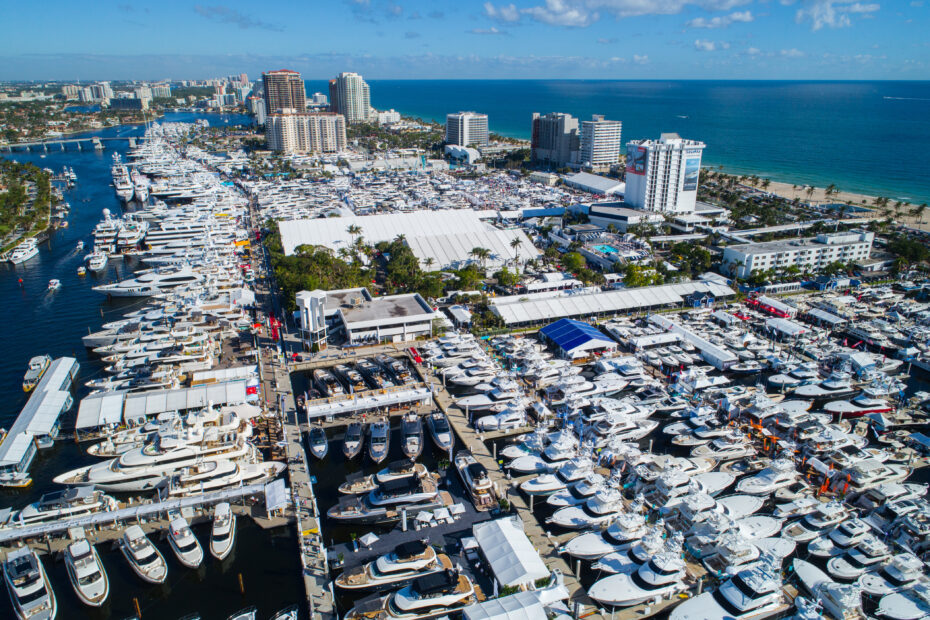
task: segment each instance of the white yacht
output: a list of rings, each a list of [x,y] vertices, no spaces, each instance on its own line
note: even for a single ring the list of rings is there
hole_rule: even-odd
[[[679,553],[665,551],[654,556],[634,572],[628,574],[622,573],[609,576],[594,583],[588,591],[590,597],[601,604],[611,607],[626,607],[636,605],[654,598],[664,598],[672,596],[686,589],[683,579],[686,573],[685,564]]]
[[[622,496],[618,490],[611,488],[606,488],[599,491],[582,505],[562,508],[557,511],[545,521],[567,529],[585,529],[598,526],[614,519],[623,511]]]
[[[85,259],[88,263],[87,268],[94,272],[101,272],[106,268],[108,261],[108,256],[106,252],[95,251],[85,257]]]
[[[215,558],[222,561],[230,554],[235,544],[236,528],[236,516],[231,510],[229,502],[223,502],[216,505],[214,509],[214,513],[209,546],[210,552]]]
[[[800,386],[794,389],[793,393],[795,397],[805,399],[820,400],[845,398],[853,395],[856,390],[852,385],[848,374],[841,372],[835,372],[819,383],[812,383]]]
[[[597,560],[611,553],[619,552],[627,549],[644,537],[647,531],[645,518],[635,502],[630,511],[621,513],[603,532],[588,532],[575,537],[562,546],[559,550],[576,558],[584,560]]]
[[[910,591],[896,592],[883,596],[880,600],[877,612],[877,616],[891,620],[926,620],[930,615],[930,584],[918,583]]]
[[[45,522],[84,517],[94,513],[113,510],[117,508],[116,500],[100,491],[87,487],[78,487],[53,492],[42,495],[39,500],[27,506],[11,517],[9,522],[21,525],[31,525]]]
[[[773,461],[771,465],[752,477],[744,478],[737,483],[736,490],[741,493],[756,495],[770,495],[779,489],[788,486],[797,480],[799,475],[791,458],[778,458]]]
[[[793,562],[793,570],[805,588],[821,605],[825,613],[838,620],[865,620],[866,617],[862,609],[861,590],[855,585],[837,583],[814,565],[804,560],[796,558]]]
[[[112,297],[148,297],[169,291],[173,288],[200,284],[204,277],[187,266],[183,266],[175,269],[157,270],[146,270],[139,272],[136,277],[112,284],[101,285],[93,287],[94,292],[102,293]]]
[[[375,617],[385,620],[416,620],[449,616],[476,602],[476,592],[471,580],[465,575],[451,569],[417,578],[413,583],[400,589],[385,597],[366,599],[357,602],[355,607],[346,614],[345,620],[359,620]]]
[[[8,261],[14,265],[23,263],[38,255],[38,249],[36,240],[32,237],[30,237],[21,242],[8,256]]]
[[[494,484],[490,478],[485,467],[479,463],[469,451],[464,450],[457,453],[454,458],[454,465],[477,510],[489,510],[494,506],[495,494]]]
[[[864,540],[866,536],[871,534],[871,528],[863,520],[854,517],[846,520],[830,530],[825,537],[821,537],[811,541],[808,545],[808,553],[815,556],[828,558],[838,556],[848,552],[852,548]]]
[[[3,566],[4,579],[16,615],[21,620],[53,620],[57,613],[57,602],[44,568],[36,553],[27,547],[21,547],[7,553]]]
[[[81,538],[67,546],[64,553],[65,563],[72,586],[79,599],[88,606],[99,607],[106,601],[109,593],[109,584],[107,576],[96,550],[86,538]]]
[[[136,574],[144,581],[155,584],[163,583],[167,575],[167,566],[161,552],[148,539],[139,525],[131,525],[125,531],[120,541],[120,550]]]
[[[452,568],[452,562],[448,556],[436,553],[435,549],[426,541],[417,540],[399,544],[394,550],[364,565],[344,571],[334,582],[337,587],[348,590],[373,589],[409,581],[423,576]]]
[[[800,520],[784,528],[782,535],[798,543],[810,541],[850,517],[850,510],[843,504],[834,500],[818,505],[814,511],[806,515]]]
[[[563,433],[543,450],[541,454],[528,454],[515,458],[508,466],[511,470],[520,474],[537,473],[544,473],[556,470],[563,464],[576,455],[579,441],[571,434]]]
[[[863,592],[874,597],[881,597],[896,592],[908,590],[921,583],[926,584],[930,583],[930,579],[924,572],[924,563],[914,554],[906,552],[895,555],[888,563],[882,565],[877,571],[865,573],[858,578],[857,583]]]
[[[867,534],[859,543],[852,547],[844,554],[830,559],[827,563],[827,572],[836,579],[847,581],[855,581],[866,572],[877,569],[880,565],[889,559],[893,552],[891,547],[873,534]]]
[[[186,519],[179,515],[172,519],[169,526],[168,539],[171,547],[180,563],[189,568],[193,569],[199,567],[203,560],[203,551],[197,539],[194,535]]]
[[[591,569],[610,573],[630,573],[635,571],[643,564],[663,549],[666,543],[664,537],[666,533],[663,520],[659,519],[656,523],[651,526],[641,538],[625,550],[615,551],[608,553],[592,564]],[[674,538],[681,540],[681,536],[678,532]]]
[[[712,592],[706,592],[687,600],[672,611],[669,620],[754,620],[771,617],[787,610],[790,606],[782,590],[782,582],[780,576],[780,561],[764,559],[742,569]]]

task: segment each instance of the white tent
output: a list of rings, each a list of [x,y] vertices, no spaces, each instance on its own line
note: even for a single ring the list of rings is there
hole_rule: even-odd
[[[538,579],[550,576],[550,572],[527,536],[518,517],[508,517],[474,525],[473,533],[498,582],[506,586],[516,586],[531,583]]]
[[[545,609],[533,592],[521,592],[516,594],[490,600],[470,606],[463,611],[464,620],[536,620],[547,617]]]

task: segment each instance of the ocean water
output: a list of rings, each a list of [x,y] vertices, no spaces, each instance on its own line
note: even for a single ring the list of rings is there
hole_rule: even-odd
[[[378,109],[395,109],[403,114],[443,122],[447,113],[469,109],[489,114],[490,131],[529,140],[531,113],[566,112],[582,120],[596,113],[623,122],[623,140],[657,138],[661,132],[673,132],[705,142],[704,166],[723,166],[731,172],[756,174],[778,181],[819,186],[836,184],[841,190],[879,195],[917,203],[930,202],[930,173],[925,152],[930,135],[930,82],[657,81],[531,80],[371,80],[371,104]],[[308,93],[329,91],[325,81],[307,81]]]
[[[115,151],[125,156],[128,142],[107,142],[105,152],[79,151],[72,145],[65,153],[58,150],[5,153],[0,156],[60,171],[63,165],[72,166],[78,177],[76,186],[64,194],[71,207],[69,227],[53,231],[48,242],[40,244],[39,255],[21,265],[0,264],[0,298],[4,311],[3,335],[0,347],[0,381],[5,397],[0,410],[0,426],[9,428],[28,398],[20,386],[29,358],[35,355],[76,356],[82,366],[75,384],[75,405],[63,419],[65,429],[72,428],[80,399],[90,391],[82,383],[101,375],[103,364],[82,347],[80,336],[144,303],[139,300],[110,301],[90,289],[97,283],[128,277],[137,264],[111,259],[105,272],[80,277],[75,273],[92,244],[92,231],[105,208],[118,215],[123,211],[111,185],[110,168]],[[173,620],[194,613],[207,620],[223,620],[241,608],[256,604],[261,620],[269,618],[275,611],[304,600],[294,525],[265,532],[249,519],[239,519],[236,549],[223,563],[207,555],[203,566],[194,572],[178,565],[165,540],[153,538],[168,562],[168,580],[161,586],[146,586],[132,574],[120,552],[108,544],[97,546],[111,583],[110,597],[102,608],[93,610],[81,604],[73,593],[62,559],[42,557],[59,603],[59,618],[123,619],[135,615],[135,598],[146,620]],[[0,489],[0,508],[20,509],[44,493],[61,488],[51,481],[59,473],[97,461],[83,451],[86,446],[60,440],[51,448],[39,452],[31,468],[34,484],[26,489]],[[252,122],[249,116],[177,113],[167,115],[166,120],[190,122],[202,117],[218,127]],[[123,126],[89,133],[103,137],[142,136],[142,126]],[[14,617],[5,591],[0,594],[0,618]],[[209,524],[193,528],[202,545],[209,542]],[[60,278],[63,287],[53,293],[45,292],[50,278]],[[79,239],[87,246],[80,253],[75,249]],[[240,591],[239,575],[245,590]]]

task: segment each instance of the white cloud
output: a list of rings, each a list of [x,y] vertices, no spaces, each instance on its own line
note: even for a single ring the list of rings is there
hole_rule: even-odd
[[[649,60],[648,55],[641,55],[635,54],[634,53],[633,58],[634,63],[639,64],[644,64],[648,63]]]
[[[754,21],[754,18],[749,10],[740,12],[734,12],[728,15],[720,16],[716,16],[710,19],[703,17],[694,18],[686,23],[686,27],[697,28],[723,28],[728,26],[732,23],[746,23]]]
[[[710,11],[728,11],[751,2],[751,0],[545,0],[540,4],[521,9],[512,4],[497,6],[489,1],[484,4],[485,16],[505,21],[517,21],[524,16],[546,24],[569,27],[585,27],[600,19],[602,12],[613,16],[618,19],[637,16],[679,14],[685,7],[695,7]],[[752,17],[748,10],[739,14],[730,21],[751,21]]]
[[[715,51],[719,49],[729,49],[730,45],[728,42],[717,42],[709,40],[699,39],[694,41],[694,46],[697,51],[708,52]]]
[[[503,5],[496,7],[490,2],[485,2],[484,6],[485,14],[489,17],[507,22],[515,22],[520,20],[520,14],[515,4]]]
[[[791,58],[799,58],[805,56],[804,52],[801,51],[795,48],[789,49],[783,49],[779,52],[782,57]]]
[[[838,2],[834,0],[806,0],[804,7],[797,10],[795,18],[798,24],[808,20],[811,22],[811,30],[816,31],[825,27],[834,28],[839,28],[851,26],[851,15],[858,15],[862,17],[870,17],[881,8],[878,3],[844,2]]]
[[[757,56],[762,54],[762,51],[759,49],[754,47],[750,47],[746,49],[744,53],[749,56]]]
[[[481,35],[502,35],[507,34],[506,31],[499,30],[495,27],[485,29],[481,28],[476,28],[466,31],[470,34]]]

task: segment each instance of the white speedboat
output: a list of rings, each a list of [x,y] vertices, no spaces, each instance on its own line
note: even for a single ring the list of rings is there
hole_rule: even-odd
[[[388,421],[379,420],[370,424],[369,429],[369,446],[368,450],[371,460],[378,464],[386,458],[389,449],[390,433],[390,427]]]
[[[67,570],[73,589],[80,600],[87,605],[94,607],[100,607],[108,597],[109,589],[108,578],[95,548],[84,537],[70,544],[65,550],[64,555]]]
[[[663,552],[653,557],[634,572],[629,574],[621,573],[609,576],[594,583],[588,591],[590,597],[601,604],[611,607],[626,607],[639,604],[654,598],[666,598],[684,590],[687,586],[682,582],[686,572],[684,560],[677,553]]]
[[[823,611],[831,617],[841,620],[864,620],[866,617],[862,609],[861,592],[858,586],[847,584],[841,584],[834,581],[821,570],[814,565],[804,560],[796,558],[793,562],[793,568],[795,573],[808,592],[821,604]]]
[[[411,412],[403,416],[401,423],[401,446],[402,450],[407,457],[411,459],[415,459],[419,457],[423,449],[423,427],[421,418],[415,413]]]
[[[563,490],[554,492],[546,498],[546,504],[557,509],[563,507],[580,505],[584,503],[589,499],[601,488],[605,485],[606,479],[602,475],[592,471]]]
[[[224,502],[216,505],[214,509],[214,514],[209,546],[211,555],[220,560],[224,560],[231,552],[235,544],[236,526],[236,515],[232,513],[230,503]]]
[[[337,587],[348,590],[375,589],[410,581],[423,576],[452,568],[452,563],[448,556],[436,553],[435,549],[425,541],[415,540],[398,545],[394,550],[369,563],[343,572],[334,582]]]
[[[61,288],[61,281],[58,279],[50,279],[47,289],[49,291],[53,291],[57,290]]]
[[[8,553],[3,564],[4,579],[15,613],[20,620],[53,620],[57,613],[57,602],[44,568],[36,553],[27,547],[20,547]]]
[[[148,539],[139,525],[131,525],[126,530],[120,540],[120,547],[121,551],[135,573],[144,581],[155,584],[163,583],[167,575],[167,566],[161,552]]]
[[[11,517],[9,522],[24,525],[30,525],[64,519],[79,518],[98,512],[114,510],[118,507],[115,499],[89,487],[76,487],[53,492],[42,495],[39,500],[27,506]]]
[[[495,495],[494,484],[490,478],[485,467],[478,462],[470,452],[464,450],[455,454],[454,463],[459,475],[475,506],[479,510],[489,510],[495,504]]]
[[[789,525],[783,530],[782,535],[799,543],[812,540],[847,519],[850,515],[849,509],[837,500],[819,504],[814,511],[808,514],[798,521]]]
[[[194,535],[186,519],[181,516],[176,516],[170,523],[169,527],[168,538],[169,543],[177,558],[181,564],[189,568],[198,568],[201,564],[203,560],[203,551],[197,539]]]
[[[592,564],[591,569],[610,573],[632,573],[663,549],[666,543],[664,537],[666,533],[663,521],[660,519],[636,542],[627,549],[608,553]]]
[[[819,400],[836,399],[845,398],[853,395],[856,390],[851,384],[849,375],[845,373],[835,372],[826,379],[818,383],[812,383],[796,387],[793,392],[794,396],[802,399]]]
[[[513,429],[527,425],[527,418],[524,406],[520,403],[517,405],[508,407],[502,411],[493,415],[485,416],[478,419],[475,423],[476,429],[486,432]]]
[[[863,592],[874,597],[882,597],[895,592],[900,592],[911,589],[918,584],[930,582],[923,570],[925,564],[914,554],[905,552],[896,555],[887,563],[882,565],[877,571],[865,573],[858,578],[857,583]]]

